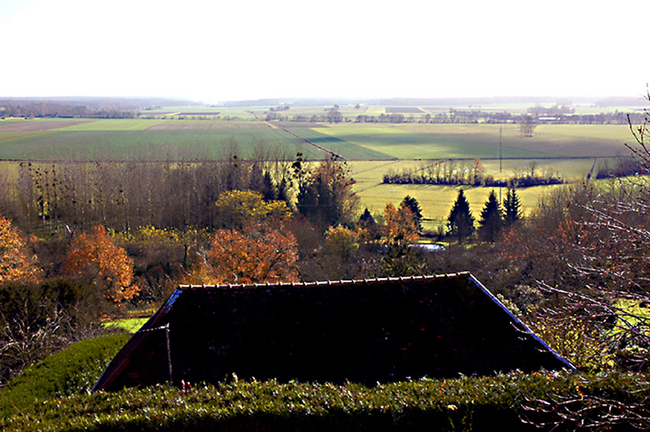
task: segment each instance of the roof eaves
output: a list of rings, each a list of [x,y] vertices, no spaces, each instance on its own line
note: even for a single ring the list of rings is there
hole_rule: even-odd
[[[239,284],[189,285],[179,285],[180,289],[222,288],[227,289],[240,288],[263,287],[299,286],[306,287],[310,286],[333,285],[341,285],[364,284],[382,282],[400,281],[400,282],[447,278],[453,278],[465,276],[471,276],[471,272],[463,272],[431,275],[415,276],[384,277],[359,279],[341,280],[333,280],[309,282],[286,282]]]

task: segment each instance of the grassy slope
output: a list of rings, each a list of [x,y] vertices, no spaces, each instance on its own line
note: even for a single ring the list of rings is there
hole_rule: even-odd
[[[0,391],[0,417],[10,418],[19,414],[25,409],[40,401],[57,399],[66,396],[82,394],[88,394],[109,362],[129,339],[130,335],[115,335],[80,341],[73,344],[64,350],[27,369]]]

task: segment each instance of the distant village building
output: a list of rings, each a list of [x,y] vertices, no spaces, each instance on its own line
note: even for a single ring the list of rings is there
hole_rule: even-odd
[[[571,365],[546,345],[469,273],[447,275],[330,282],[209,286],[181,286],[118,354],[109,365],[96,385],[94,390],[110,390],[168,382],[178,385],[183,381],[216,383],[233,374],[245,379],[276,379],[282,382],[293,380],[343,383],[347,381],[369,384],[433,377],[456,377],[460,375],[485,375],[516,370],[524,371],[574,369]]]

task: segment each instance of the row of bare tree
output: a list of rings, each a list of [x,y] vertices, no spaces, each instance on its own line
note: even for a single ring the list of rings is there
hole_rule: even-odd
[[[290,162],[242,162],[233,157],[229,161],[155,162],[96,162],[88,163],[64,161],[46,163],[24,162],[19,164],[17,175],[0,178],[4,192],[0,197],[0,213],[29,229],[39,222],[51,230],[85,228],[98,224],[120,231],[141,226],[183,229],[188,226],[212,228],[219,225],[215,203],[222,192],[230,190],[254,190],[271,199],[289,199],[291,180]]]

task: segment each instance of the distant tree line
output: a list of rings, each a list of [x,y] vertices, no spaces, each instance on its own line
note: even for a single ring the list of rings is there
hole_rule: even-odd
[[[643,121],[643,114],[619,112],[592,114],[576,114],[571,112],[572,108],[564,106],[558,106],[549,108],[537,107],[530,108],[526,114],[515,114],[507,112],[486,112],[479,110],[461,110],[453,109],[435,114],[426,113],[417,117],[413,115],[405,115],[401,113],[383,113],[377,116],[361,114],[353,118],[343,116],[338,110],[333,110],[323,114],[313,115],[307,115],[301,114],[291,117],[276,109],[266,113],[266,121],[281,121],[321,123],[325,122],[330,123],[351,122],[360,123],[384,123],[397,124],[406,123],[461,124],[483,123],[494,124],[520,124],[524,123],[532,125],[547,124],[628,124],[628,118],[631,123],[635,124]]]
[[[305,115],[297,115],[290,118],[289,116],[281,114],[278,110],[266,112],[266,121],[276,120],[279,121],[304,122],[321,123],[340,123],[344,121],[349,121],[349,119],[344,118],[338,109],[335,108],[329,109],[323,114],[313,115],[309,116]]]
[[[14,117],[35,118],[136,118],[140,115],[138,112],[129,110],[121,110],[113,108],[94,108],[84,105],[71,105],[52,102],[4,103],[0,102],[0,118]]]
[[[641,161],[633,158],[623,158],[616,161],[602,160],[598,163],[595,177],[596,179],[615,178],[628,176],[640,173],[645,173],[646,170]]]
[[[564,180],[551,172],[542,172],[538,169],[536,164],[532,163],[528,171],[516,173],[506,180],[496,179],[491,175],[486,174],[485,168],[477,158],[473,163],[459,163],[453,160],[439,161],[427,166],[417,169],[404,169],[400,172],[390,171],[383,176],[383,184],[422,184],[435,185],[505,187],[513,186],[522,188],[543,185],[563,184]]]
[[[174,100],[158,98],[139,98],[135,99],[103,97],[55,97],[46,99],[34,98],[10,98],[0,99],[0,117],[23,117],[27,118],[56,117],[124,118],[133,118],[138,116],[141,110],[147,110],[158,109],[162,106],[177,106],[193,104],[188,101]]]

